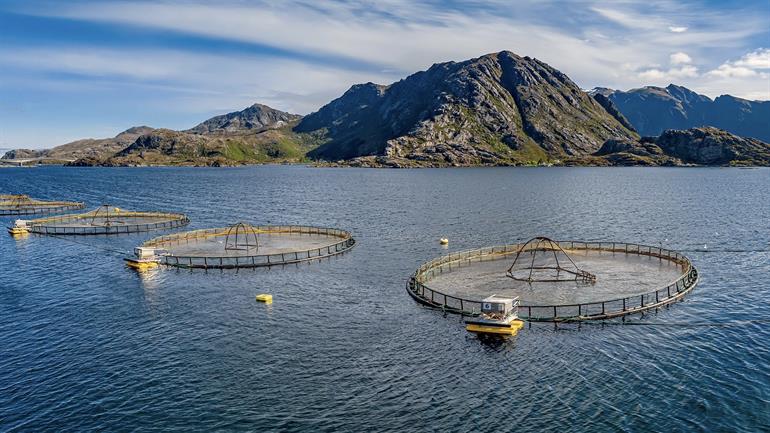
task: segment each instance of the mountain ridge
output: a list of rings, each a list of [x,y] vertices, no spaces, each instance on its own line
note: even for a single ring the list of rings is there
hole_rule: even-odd
[[[595,88],[589,94],[606,96],[629,121],[641,135],[657,136],[667,129],[685,129],[704,126],[713,126],[743,137],[751,137],[770,143],[770,101],[752,101],[728,95],[722,95],[712,99],[707,96],[699,94],[685,87],[671,84],[665,87],[649,86],[623,91],[604,88]]]
[[[47,150],[11,150],[3,158],[57,158],[75,166],[192,165],[235,165],[271,162],[289,163],[306,162],[373,167],[422,167],[518,165],[683,165],[700,164],[723,165],[770,165],[766,153],[767,143],[737,136],[725,130],[705,126],[687,127],[715,104],[743,112],[742,124],[766,128],[770,121],[770,113],[764,114],[765,103],[724,96],[713,100],[681,86],[647,87],[624,92],[603,87],[585,93],[568,76],[540,60],[503,50],[464,61],[437,63],[389,85],[369,83],[355,84],[337,98],[307,116],[288,113],[257,103],[241,110],[215,116],[183,131],[145,127],[130,128],[113,138],[79,140]],[[654,107],[653,113],[675,127],[656,138],[644,137],[650,119],[637,116],[626,101],[639,110]],[[689,155],[685,150],[689,146],[696,153]]]

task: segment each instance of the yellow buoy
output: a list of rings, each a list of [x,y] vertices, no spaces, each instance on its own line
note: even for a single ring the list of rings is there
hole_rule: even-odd
[[[448,245],[449,241],[448,238],[441,238],[440,240],[440,244],[443,245]]]
[[[261,302],[268,304],[272,304],[273,297],[269,294],[260,294],[256,295],[256,301]]]

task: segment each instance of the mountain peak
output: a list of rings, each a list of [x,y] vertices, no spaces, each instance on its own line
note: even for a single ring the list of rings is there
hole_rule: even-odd
[[[140,126],[135,126],[127,129],[118,134],[116,137],[119,137],[125,135],[142,135],[150,132],[154,130],[154,128],[147,126],[144,125]]]
[[[253,130],[260,130],[271,128],[279,127],[291,122],[299,120],[302,116],[289,113],[274,109],[264,104],[256,103],[245,109],[213,117],[199,124],[187,131],[196,134],[204,134],[234,132],[247,132]]]

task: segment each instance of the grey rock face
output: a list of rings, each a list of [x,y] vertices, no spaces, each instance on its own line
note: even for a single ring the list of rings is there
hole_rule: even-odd
[[[214,117],[203,122],[185,132],[200,134],[219,134],[243,131],[258,130],[276,127],[280,127],[288,123],[298,120],[303,116],[288,113],[260,104],[255,104],[245,109]]]
[[[680,159],[684,162],[705,165],[723,165],[731,163],[745,163],[753,165],[766,165],[770,160],[770,145],[754,139],[740,137],[716,128],[707,127],[705,128],[694,128],[687,130],[672,130],[666,131],[656,140],[656,144],[667,154]]]
[[[302,119],[295,130],[304,131],[325,129],[328,141],[309,155],[321,159],[336,160],[380,155],[398,165],[500,165],[542,160],[569,155],[582,155],[594,152],[610,137],[635,138],[636,134],[625,127],[565,75],[538,60],[505,51],[462,62],[441,63],[386,87],[370,83],[354,86],[339,98]]]
[[[646,138],[638,140],[607,140],[595,155],[603,158],[614,165],[680,165],[684,164],[705,165],[767,165],[770,161],[770,145],[755,139],[743,138],[716,128],[704,127],[685,130],[667,130],[653,140]]]

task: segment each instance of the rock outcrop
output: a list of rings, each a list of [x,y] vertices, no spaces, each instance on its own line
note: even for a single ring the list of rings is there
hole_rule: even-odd
[[[728,165],[749,166],[770,164],[770,145],[755,139],[743,138],[716,128],[704,127],[685,130],[667,130],[658,137],[645,137],[639,140],[609,140],[593,155],[612,165]]]
[[[770,145],[755,139],[739,137],[726,131],[711,127],[703,128],[692,128],[688,130],[667,130],[656,139],[656,144],[668,155],[687,163],[702,165],[770,165]]]

